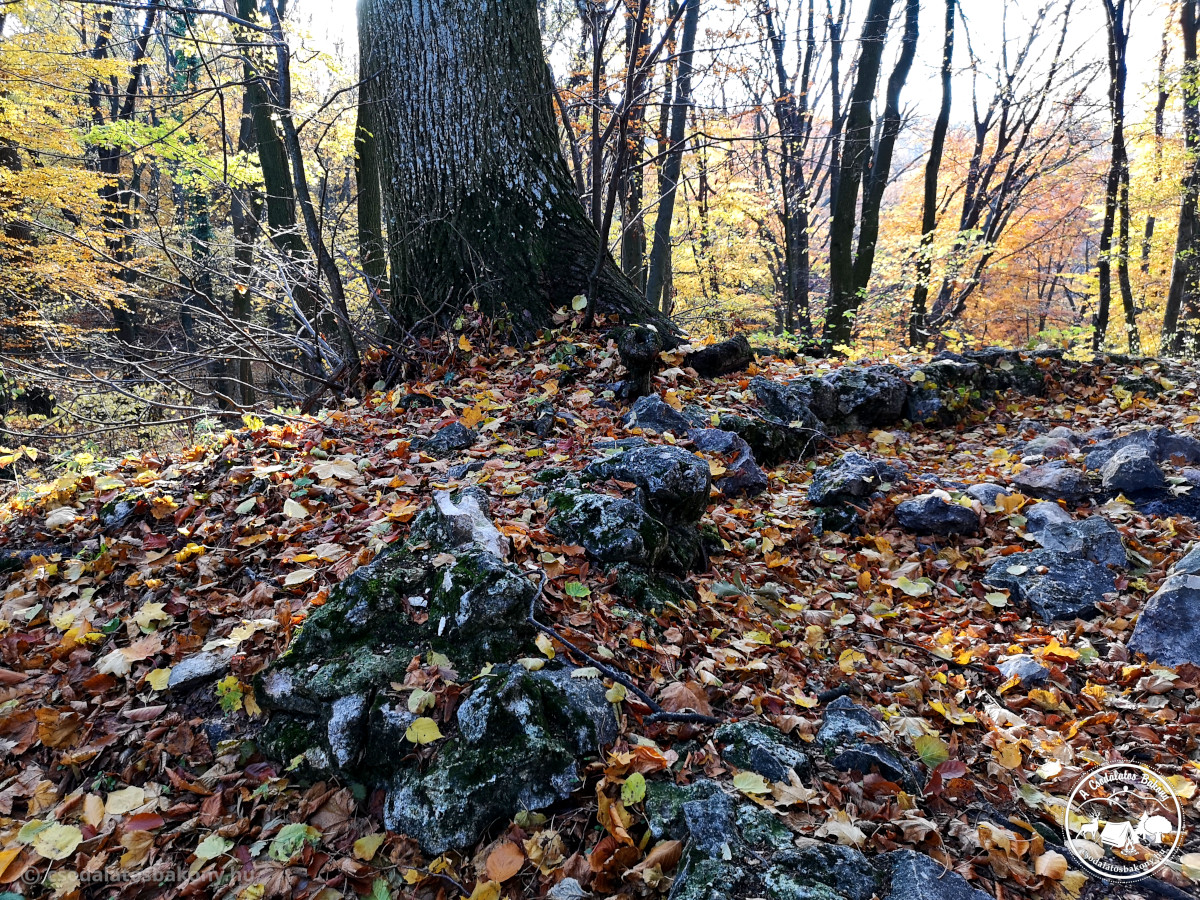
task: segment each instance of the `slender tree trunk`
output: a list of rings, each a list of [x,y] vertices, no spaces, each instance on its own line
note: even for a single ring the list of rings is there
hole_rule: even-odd
[[[862,208],[860,218],[858,246],[854,261],[853,280],[854,297],[860,300],[866,293],[873,269],[879,232],[881,206],[890,175],[895,145],[902,123],[900,99],[914,61],[918,37],[920,0],[906,0],[904,29],[899,56],[888,83],[884,113],[881,120],[876,148],[869,158],[869,165],[864,180]]]
[[[681,35],[668,148],[659,179],[660,200],[656,218],[648,272],[646,296],[651,305],[666,311],[669,305],[664,298],[668,259],[672,250],[671,233],[677,188],[681,173],[689,108],[691,104],[691,85],[694,72],[693,64],[694,50],[699,18],[700,0],[684,0],[687,5],[684,15]]]
[[[804,168],[808,113],[808,93],[814,50],[814,4],[810,0],[807,17],[808,38],[797,78],[799,83],[793,84],[786,71],[784,38],[776,23],[770,0],[763,0],[760,9],[773,59],[776,79],[774,106],[780,141],[780,180],[782,203],[781,221],[784,234],[784,300],[783,327],[808,342],[812,339],[810,300],[809,191]]]
[[[1200,88],[1197,84],[1200,68],[1197,64],[1197,30],[1200,13],[1200,0],[1182,0],[1181,9],[1184,61],[1181,90],[1183,99],[1185,141],[1190,161],[1184,180],[1173,268],[1163,326],[1163,346],[1169,353],[1195,356],[1198,350],[1197,339],[1200,335],[1200,262]]]
[[[838,184],[830,229],[830,293],[823,338],[826,350],[849,343],[853,328],[853,316],[859,304],[855,275],[854,239],[860,188],[871,159],[872,145],[872,106],[879,77],[883,52],[894,0],[871,0],[863,25],[857,74],[845,126]]]
[[[1128,266],[1130,221],[1129,200],[1129,166],[1124,130],[1124,106],[1127,76],[1126,52],[1128,43],[1127,0],[1103,0],[1107,25],[1109,71],[1110,75],[1109,102],[1112,130],[1110,167],[1106,184],[1105,211],[1099,250],[1099,303],[1092,346],[1098,351],[1103,346],[1109,326],[1112,283],[1112,256],[1114,231],[1117,237],[1117,275],[1125,319],[1125,328],[1130,352],[1140,352],[1140,342]]]
[[[328,285],[335,323],[340,339],[347,384],[354,388],[360,380],[361,364],[340,272],[324,240],[308,184],[302,148],[291,110],[290,50],[286,42],[275,0],[265,0],[265,7],[269,16],[275,45],[277,70],[276,77],[278,95],[276,101],[275,116],[280,123],[285,147],[290,161],[295,195],[300,206],[309,244],[316,256],[317,265]]]
[[[332,324],[328,316],[322,316],[322,305],[308,268],[309,252],[298,226],[293,180],[283,139],[274,119],[274,111],[266,84],[271,68],[258,52],[253,49],[245,35],[241,34],[238,38],[240,48],[246,60],[244,71],[252,116],[264,189],[268,234],[273,244],[287,262],[289,287],[301,315],[318,331],[329,329]],[[257,16],[256,0],[238,0],[238,17],[252,22]],[[319,367],[320,342],[319,335],[313,342],[315,356],[310,359],[310,366]]]
[[[645,289],[646,254],[647,245],[643,209],[646,104],[638,98],[629,109],[628,136],[622,180],[621,223],[621,246],[620,261],[622,270],[640,291]],[[639,21],[640,3],[636,0],[624,0],[626,7],[627,57],[631,61],[643,59],[650,50],[651,29]]]
[[[562,154],[553,109],[553,88],[543,59],[536,0],[362,0],[359,7],[359,31],[368,71],[378,74],[371,92],[377,99],[375,123],[389,258],[392,306],[398,318],[415,324],[431,316],[447,317],[474,300],[490,316],[508,314],[517,330],[529,334],[578,294],[585,293],[594,267],[599,236],[580,203]],[[603,312],[641,321],[660,321],[607,254],[597,280],[597,296],[588,298]]]
[[[234,283],[232,303],[233,318],[244,329],[248,330],[252,325],[252,303],[250,287],[254,274],[255,245],[259,230],[260,201],[252,187],[238,186],[231,191],[231,217],[234,241]],[[236,369],[241,401],[245,405],[251,405],[256,401],[252,361],[247,348],[243,347]],[[248,154],[254,151],[254,126],[248,90],[244,91],[242,113],[237,144],[238,153]]]
[[[137,191],[122,177],[121,166],[126,154],[120,145],[101,145],[96,148],[99,172],[107,179],[99,194],[104,205],[103,222],[109,255],[122,267],[117,277],[129,286],[137,280],[137,275],[129,265],[133,260],[130,232],[132,227],[132,208],[137,202]],[[132,121],[141,90],[150,40],[153,34],[160,8],[160,0],[151,0],[145,14],[143,25],[133,44],[132,65],[127,83],[123,89],[113,80],[109,105],[111,123],[106,123],[103,111],[103,87],[95,80],[89,88],[89,100],[93,122],[97,126]],[[137,308],[131,291],[126,291],[112,311],[119,339],[125,346],[137,344],[139,332]],[[111,57],[113,14],[110,9],[101,14],[98,37],[92,52],[93,59],[102,60]]]
[[[932,273],[932,249],[937,220],[938,180],[949,125],[952,103],[953,61],[955,36],[955,20],[957,0],[946,0],[943,58],[941,68],[941,102],[932,137],[930,151],[925,170],[921,241],[917,256],[915,284],[912,311],[909,326],[909,344],[913,347],[922,347],[929,337],[926,328],[926,318],[930,280]]]

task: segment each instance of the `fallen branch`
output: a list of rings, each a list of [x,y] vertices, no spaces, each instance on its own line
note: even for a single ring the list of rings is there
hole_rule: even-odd
[[[691,724],[698,725],[720,725],[724,720],[695,713],[676,713],[665,710],[646,693],[628,678],[584,651],[567,640],[552,626],[541,623],[536,618],[537,604],[542,595],[548,579],[547,575],[543,570],[541,581],[535,594],[531,601],[527,621],[536,629],[557,641],[566,648],[569,653],[584,661],[615,683],[619,683],[636,696],[638,700],[652,711],[651,715],[646,717],[646,721],[652,723]]]

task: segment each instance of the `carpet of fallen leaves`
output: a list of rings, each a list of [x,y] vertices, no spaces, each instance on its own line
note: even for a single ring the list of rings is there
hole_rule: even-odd
[[[1051,388],[1042,399],[1006,396],[951,429],[902,428],[834,437],[817,458],[773,469],[769,491],[753,499],[714,498],[705,520],[719,528],[724,550],[690,580],[698,601],[648,620],[630,614],[580,550],[550,537],[544,504],[530,498],[535,476],[548,467],[579,468],[596,455],[592,442],[630,435],[603,391],[620,376],[615,347],[601,337],[564,331],[519,350],[457,335],[421,381],[339,405],[311,418],[261,421],[166,458],[134,452],[119,460],[79,460],[22,475],[0,512],[0,549],[36,551],[5,579],[0,631],[0,889],[28,896],[409,897],[539,898],[562,877],[576,877],[598,897],[664,895],[680,848],[649,844],[641,808],[642,779],[732,778],[701,727],[646,724],[632,695],[621,704],[622,739],[587,769],[587,787],[568,805],[497,826],[490,841],[470,855],[423,859],[412,840],[382,830],[379,793],[353,784],[300,782],[254,750],[253,735],[263,720],[250,684],[335,584],[396,540],[437,488],[480,484],[522,567],[549,573],[544,612],[586,650],[610,660],[668,708],[691,708],[726,720],[761,719],[810,742],[821,721],[818,693],[840,686],[886,718],[895,749],[922,764],[928,781],[918,796],[881,777],[836,772],[815,752],[816,775],[809,783],[769,784],[748,772],[731,785],[782,818],[795,832],[879,851],[905,846],[931,854],[995,897],[1076,896],[1086,885],[1041,836],[1003,825],[1007,819],[1056,832],[1064,798],[1085,766],[1113,760],[1144,761],[1170,777],[1193,816],[1199,809],[1197,669],[1159,670],[1131,662],[1123,647],[1134,616],[1198,531],[1193,520],[1148,518],[1118,499],[1098,511],[1118,526],[1137,561],[1098,620],[1045,626],[980,582],[991,562],[1027,547],[1019,496],[988,515],[979,538],[919,539],[896,528],[890,514],[903,490],[865,509],[866,536],[816,535],[805,489],[814,468],[850,448],[903,460],[913,473],[965,484],[1008,478],[1021,464],[1011,449],[1028,424],[1192,429],[1200,420],[1200,387],[1143,371],[1168,389],[1157,398],[1112,388],[1128,365],[1047,366]],[[765,359],[750,371],[708,382],[681,368],[676,354],[655,381],[668,403],[752,410],[751,375],[791,378],[833,364]],[[185,694],[166,689],[171,667],[198,651],[234,649],[231,670]],[[414,453],[413,443],[455,420],[481,431],[479,444],[452,460]],[[1002,678],[993,662],[1014,652],[1029,652],[1054,671],[1052,682],[1028,691]],[[430,715],[450,722],[459,691],[448,673],[414,663],[414,677],[439,699]],[[523,425],[544,402],[558,410],[555,430],[544,440]],[[483,466],[457,481],[447,475],[451,465],[474,460]],[[1162,876],[1186,888],[1184,873]]]

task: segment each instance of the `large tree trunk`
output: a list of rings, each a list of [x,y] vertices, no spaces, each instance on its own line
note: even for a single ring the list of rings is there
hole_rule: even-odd
[[[925,168],[921,242],[917,257],[913,304],[909,327],[909,344],[914,347],[921,347],[928,339],[926,320],[930,280],[932,272],[932,248],[937,219],[938,182],[950,118],[952,102],[953,61],[955,34],[955,19],[957,0],[946,0],[943,60],[941,68],[941,104],[932,137],[929,157]]]
[[[1200,315],[1200,151],[1200,92],[1195,83],[1197,72],[1197,19],[1200,9],[1199,0],[1183,0],[1181,14],[1184,54],[1184,69],[1182,87],[1186,146],[1192,161],[1184,180],[1173,269],[1163,327],[1163,346],[1169,353],[1197,355],[1197,319]]]
[[[365,101],[373,103],[393,303],[397,318],[412,323],[452,315],[464,304],[475,301],[491,316],[509,315],[517,330],[529,333],[577,295],[586,293],[601,240],[580,202],[562,156],[552,106],[553,90],[543,58],[535,0],[359,0],[359,32],[366,72],[379,74],[364,85]],[[659,318],[606,253],[591,301],[602,311],[640,322]]]

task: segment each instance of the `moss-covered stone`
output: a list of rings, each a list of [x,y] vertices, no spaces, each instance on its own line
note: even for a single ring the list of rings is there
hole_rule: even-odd
[[[660,521],[669,526],[692,525],[699,521],[708,506],[712,483],[709,467],[705,461],[680,447],[667,445],[636,448],[590,463],[585,472],[595,478],[613,478],[637,485],[639,501],[644,508]]]
[[[631,500],[570,489],[557,489],[549,492],[546,497],[548,504],[555,512],[548,525],[551,533],[563,540],[580,545],[596,560],[606,563],[626,562],[651,568],[658,563],[668,543],[668,528]]]
[[[802,777],[808,773],[810,764],[808,757],[793,740],[778,730],[762,723],[752,722],[739,722],[721,726],[714,734],[714,741],[723,746],[722,758],[735,768],[753,771],[774,782],[788,782],[790,770]]]
[[[677,606],[691,598],[690,591],[681,583],[670,576],[646,571],[627,564],[621,564],[613,568],[616,575],[616,587],[619,595],[635,605],[639,609],[656,615],[669,605]]]
[[[719,420],[718,429],[736,434],[749,445],[757,462],[765,466],[774,466],[786,462],[799,460],[816,451],[824,437],[824,432],[802,427],[795,427],[772,417],[751,418],[732,414],[722,414]]]
[[[425,772],[401,771],[391,780],[384,817],[388,828],[413,836],[430,855],[473,845],[494,820],[509,818],[520,809],[540,809],[566,797],[582,786],[577,767],[577,758],[596,750],[616,737],[616,721],[599,682],[574,680],[566,670],[528,672],[519,666],[503,666],[481,681],[457,712],[458,733],[441,746]]]

